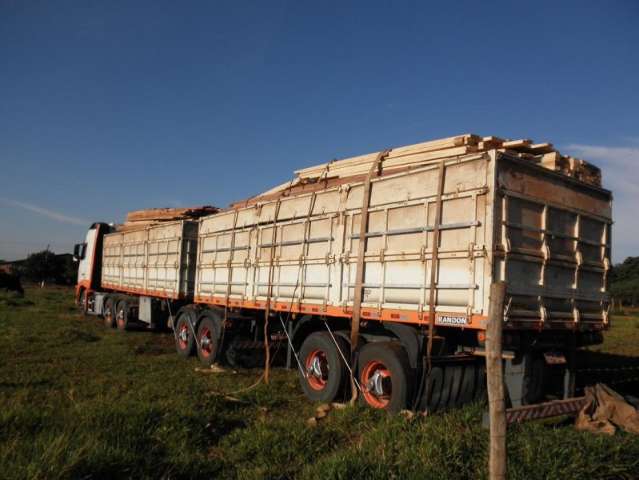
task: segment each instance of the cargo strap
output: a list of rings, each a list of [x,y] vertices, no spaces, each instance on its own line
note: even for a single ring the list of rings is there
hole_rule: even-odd
[[[438,254],[440,239],[440,232],[442,209],[442,201],[445,179],[445,161],[443,160],[439,164],[438,183],[438,187],[435,206],[435,217],[434,222],[431,255],[431,266],[429,292],[429,319],[428,330],[427,353],[427,372],[429,375],[432,367],[431,360],[433,339],[435,327],[435,319],[436,311],[435,306],[437,289],[436,287],[438,275],[437,275],[439,261]]]
[[[327,319],[323,319],[324,324],[328,332],[336,347],[338,352],[350,374],[351,380],[357,389],[357,390],[362,391],[362,388],[357,379],[352,369],[348,360],[345,355],[345,354],[340,347],[335,336],[331,330],[326,320]]]
[[[307,373],[302,365],[301,360],[300,362],[299,356],[294,347],[293,342],[290,336],[285,323],[284,322],[280,314],[279,318],[284,332],[287,338],[288,345],[294,356],[298,366],[302,378],[307,378]]]
[[[360,228],[358,254],[356,268],[356,274],[352,316],[351,327],[351,354],[354,365],[354,355],[358,342],[361,313],[361,305],[363,292],[364,267],[366,240],[366,234],[368,230],[368,211],[370,203],[372,180],[373,176],[378,176],[381,172],[381,166],[382,162],[391,150],[389,149],[379,152],[372,164],[363,186],[364,186],[363,200],[360,218]]]

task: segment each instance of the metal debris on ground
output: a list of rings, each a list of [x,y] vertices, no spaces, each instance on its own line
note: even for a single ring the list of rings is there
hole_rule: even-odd
[[[226,369],[217,364],[213,364],[208,368],[203,368],[197,367],[194,369],[196,372],[205,373],[237,373],[237,371],[233,370]]]

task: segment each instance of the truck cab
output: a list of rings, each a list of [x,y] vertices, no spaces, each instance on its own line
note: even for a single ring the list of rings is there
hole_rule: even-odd
[[[88,295],[91,291],[98,289],[100,285],[101,256],[97,254],[101,248],[103,235],[110,232],[112,228],[108,224],[102,223],[93,223],[87,232],[84,242],[74,245],[73,259],[78,263],[78,275],[75,293],[76,302],[86,311]]]

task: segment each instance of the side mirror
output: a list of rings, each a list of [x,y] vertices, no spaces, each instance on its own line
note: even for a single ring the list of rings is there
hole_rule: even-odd
[[[77,262],[83,259],[84,259],[86,250],[86,243],[81,243],[79,244],[74,244],[73,259],[76,263]]]

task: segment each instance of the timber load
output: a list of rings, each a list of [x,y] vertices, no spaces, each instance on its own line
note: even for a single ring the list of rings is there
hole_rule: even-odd
[[[474,134],[466,134],[389,149],[379,165],[380,172],[391,173],[415,168],[456,156],[463,156],[494,150],[519,158],[593,186],[601,187],[601,172],[599,168],[581,159],[562,154],[550,143],[536,143],[529,139],[510,140],[494,136],[481,136]],[[283,195],[302,193],[344,183],[343,179],[354,180],[358,177],[364,178],[369,172],[380,152],[376,152],[359,156],[337,160],[297,170],[293,179],[246,201],[234,203],[233,207],[277,197]]]
[[[132,211],[128,213],[124,224],[118,225],[117,231],[124,231],[135,230],[167,222],[173,222],[181,220],[196,220],[205,216],[215,214],[220,210],[216,207],[210,206],[197,206],[195,207],[173,208],[155,208]]]

